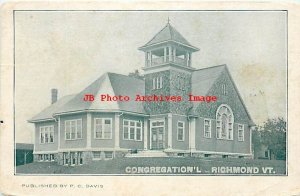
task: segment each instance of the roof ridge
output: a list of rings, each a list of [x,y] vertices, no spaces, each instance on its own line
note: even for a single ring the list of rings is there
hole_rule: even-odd
[[[169,27],[169,31],[171,39],[171,40],[175,39],[172,37],[174,37],[173,30],[173,28],[169,22],[167,25]]]
[[[198,71],[212,68],[221,67],[222,66],[227,67],[227,65],[226,64],[222,64],[220,65],[212,66],[198,69],[197,69],[193,72]]]
[[[116,94],[115,89],[113,83],[112,85],[111,77],[110,77],[112,73],[111,72],[107,72],[108,80],[110,85],[113,92],[113,95],[116,96]],[[120,101],[117,101],[117,106],[120,110]],[[123,74],[118,74],[121,75]]]
[[[142,80],[144,79],[141,79],[133,77],[123,74],[111,72],[106,72],[110,75],[117,75],[122,76],[133,79],[134,80],[144,81]]]
[[[149,40],[151,41],[148,41],[145,45],[149,44],[152,40],[154,40],[157,36],[158,35],[169,25],[167,23],[166,26],[159,31],[159,32],[154,35],[152,39]]]
[[[190,43],[180,32],[176,30],[176,28],[169,23],[167,23],[163,28],[150,39],[146,44],[138,48],[140,49],[154,45],[160,43],[162,43],[166,41],[173,41],[186,46],[191,47],[196,51],[200,49],[198,49],[190,44]]]

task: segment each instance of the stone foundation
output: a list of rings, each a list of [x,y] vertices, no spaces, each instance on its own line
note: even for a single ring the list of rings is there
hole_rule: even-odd
[[[102,161],[110,159],[111,158],[105,158],[105,152],[112,152],[112,158],[114,159],[123,158],[129,152],[125,151],[97,151],[100,152],[100,158],[93,160],[93,152],[91,151],[80,151],[78,152],[63,152],[48,154],[34,154],[34,162],[49,162],[54,161],[58,163],[60,165],[77,165],[88,164],[92,162],[93,161]],[[194,153],[186,152],[165,152],[166,155],[170,157],[185,157],[206,158],[210,158],[239,159],[243,158],[248,159],[252,159],[253,157],[254,156],[235,155],[209,154],[193,152]],[[64,157],[65,155],[65,159],[64,161]],[[67,161],[67,163],[64,162]],[[50,159],[53,158],[52,160]]]
[[[127,153],[128,152],[116,151],[114,153],[114,158],[121,158],[125,157],[125,156]]]

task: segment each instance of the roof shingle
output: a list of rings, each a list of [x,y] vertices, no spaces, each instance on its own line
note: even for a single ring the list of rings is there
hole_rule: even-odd
[[[177,30],[168,23],[167,24],[161,31],[160,31],[148,42],[142,47],[144,47],[152,45],[166,41],[175,41],[185,45],[192,46]]]
[[[49,106],[29,120],[29,122],[48,119],[53,119],[53,115],[63,113],[73,112],[77,111],[94,110],[116,110],[133,112],[138,113],[145,113],[142,102],[134,102],[136,94],[144,95],[144,89],[145,81],[136,78],[114,73],[106,73],[96,80],[83,90],[77,94],[73,95],[69,95],[64,97],[60,99],[55,103]],[[130,101],[100,101],[100,94],[107,94],[111,96],[119,95],[128,96],[131,98]],[[95,96],[95,100],[91,102],[87,101],[83,101],[83,99],[86,94],[91,94]]]

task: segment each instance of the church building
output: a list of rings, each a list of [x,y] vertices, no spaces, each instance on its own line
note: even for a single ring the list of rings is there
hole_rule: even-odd
[[[65,96],[57,100],[57,90],[52,88],[52,104],[43,110],[28,121],[35,124],[34,161],[55,161],[63,165],[76,165],[87,164],[91,162],[122,157],[126,158],[147,156],[218,157],[252,158],[251,141],[251,129],[254,125],[242,99],[226,65],[220,65],[196,70],[193,66],[198,64],[192,60],[193,53],[200,50],[192,45],[168,22],[148,43],[138,49],[145,53],[144,77],[140,78],[113,73],[105,73],[77,94]],[[153,95],[176,96],[182,97],[182,101],[175,102],[171,101],[135,102],[136,95],[144,95],[149,96]],[[103,102],[98,99],[101,94],[107,94],[115,96],[124,95],[131,97],[130,101],[119,101]],[[189,94],[207,96],[216,96],[217,100],[213,102],[203,102],[189,101]],[[91,94],[95,97],[94,101],[83,101],[86,94]]]

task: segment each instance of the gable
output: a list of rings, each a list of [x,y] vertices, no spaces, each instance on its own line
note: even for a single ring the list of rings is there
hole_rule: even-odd
[[[200,114],[198,115],[208,118],[215,119],[216,117],[216,112],[218,108],[221,104],[225,104],[227,105],[232,109],[235,121],[235,123],[241,123],[245,124],[254,125],[254,124],[247,110],[246,106],[245,106],[236,86],[233,81],[227,68],[225,68],[220,74],[218,78],[213,83],[210,88],[205,95],[216,96],[218,100],[214,103],[201,103],[197,105],[196,110],[196,114]],[[226,86],[226,95],[223,94],[222,87],[223,84],[227,85]]]

